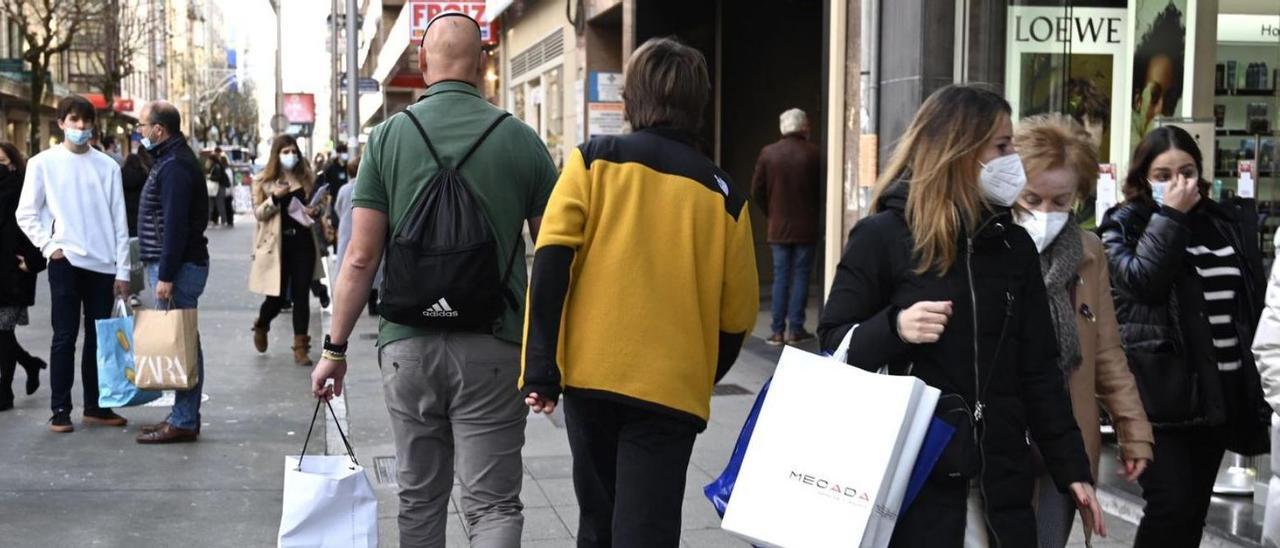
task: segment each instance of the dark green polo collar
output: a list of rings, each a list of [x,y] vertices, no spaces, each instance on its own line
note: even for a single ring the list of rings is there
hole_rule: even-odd
[[[438,94],[448,92],[460,92],[468,94],[478,98],[483,98],[478,90],[472,84],[457,80],[444,80],[432,84],[427,90],[424,97],[431,97]]]

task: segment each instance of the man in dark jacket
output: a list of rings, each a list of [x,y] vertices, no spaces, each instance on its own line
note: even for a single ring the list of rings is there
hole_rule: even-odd
[[[143,144],[157,159],[143,190],[139,213],[139,227],[141,254],[150,284],[156,291],[156,309],[196,309],[208,276],[209,256],[204,232],[209,221],[208,202],[203,173],[196,157],[180,131],[180,114],[171,103],[156,101],[145,106],[141,113],[139,130],[143,137]],[[177,392],[173,408],[165,422],[143,427],[136,441],[143,444],[155,444],[196,441],[199,432],[200,418],[199,408],[204,377],[202,351],[198,349],[197,382],[191,390]]]
[[[349,156],[347,144],[339,142],[335,148],[335,153],[329,164],[325,166],[317,186],[327,185],[330,207],[328,214],[328,222],[335,234],[341,221],[332,204],[336,204],[338,193],[348,182],[347,165]],[[336,241],[333,247],[336,251]],[[320,166],[316,166],[318,170]]]
[[[774,267],[772,298],[772,336],[766,341],[772,345],[803,342],[814,337],[804,327],[810,273],[819,232],[820,212],[819,182],[822,172],[819,149],[808,140],[809,124],[804,111],[791,108],[780,115],[781,140],[763,148],[758,158],[753,178],[751,192],[754,200],[768,218],[768,241],[772,248]],[[786,337],[786,324],[790,322],[790,337]]]

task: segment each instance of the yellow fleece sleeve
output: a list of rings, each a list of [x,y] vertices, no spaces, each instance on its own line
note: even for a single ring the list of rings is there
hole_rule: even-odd
[[[744,202],[743,208],[737,219],[729,218],[730,228],[725,251],[725,270],[723,282],[720,319],[720,331],[724,333],[742,333],[750,331],[754,327],[757,317],[759,302],[759,286],[756,260],[754,250],[754,240],[750,215]]]
[[[535,249],[541,249],[548,246],[566,246],[576,251],[584,242],[585,228],[589,204],[591,177],[580,150],[575,147],[566,163],[552,192],[543,215],[542,222]]]

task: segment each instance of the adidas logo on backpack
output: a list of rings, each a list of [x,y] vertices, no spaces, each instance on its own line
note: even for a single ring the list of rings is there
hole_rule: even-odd
[[[408,110],[403,113],[418,131],[438,170],[426,181],[406,216],[389,240],[385,257],[383,285],[379,295],[379,312],[384,319],[400,324],[437,329],[474,331],[490,329],[505,310],[518,310],[520,300],[508,284],[522,242],[520,232],[514,231],[504,267],[499,246],[483,204],[459,170],[485,139],[510,114],[504,112],[496,118],[452,167],[442,162],[425,130]]]
[[[448,318],[457,317],[460,313],[457,311],[452,309],[444,298],[441,298],[430,308],[423,311],[422,314],[424,317],[437,318]]]

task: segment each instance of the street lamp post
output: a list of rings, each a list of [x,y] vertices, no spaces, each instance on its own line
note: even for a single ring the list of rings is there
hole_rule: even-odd
[[[359,115],[359,89],[358,54],[358,32],[357,27],[358,9],[356,0],[347,0],[345,22],[347,37],[347,100],[348,146],[353,155],[357,153],[359,148],[358,136],[360,132]]]
[[[275,115],[280,117],[283,113],[282,58],[282,23],[280,0],[268,0],[276,16],[276,41],[275,64]],[[283,131],[273,128],[277,135]]]

